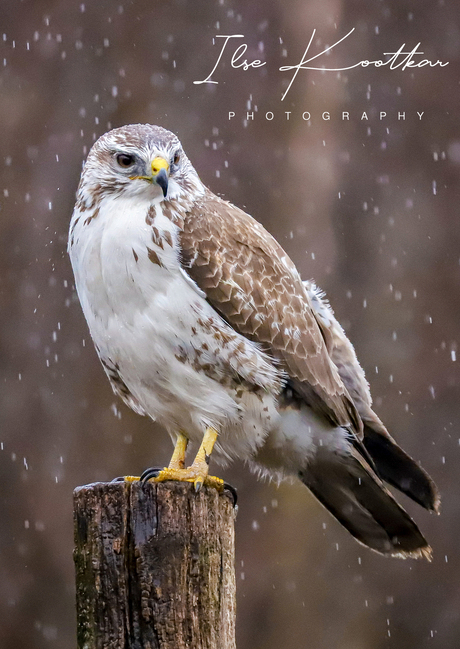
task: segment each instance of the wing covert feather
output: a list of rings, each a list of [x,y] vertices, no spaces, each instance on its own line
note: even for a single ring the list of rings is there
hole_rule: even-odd
[[[264,349],[281,362],[281,367],[289,374],[289,385],[313,407],[338,425],[352,425],[356,433],[361,434],[361,421],[334,364],[329,356],[323,335],[314,315],[308,294],[293,263],[275,239],[256,221],[246,213],[208,191],[185,215],[180,240],[183,268],[206,295],[207,299],[233,328],[248,338],[263,345]]]

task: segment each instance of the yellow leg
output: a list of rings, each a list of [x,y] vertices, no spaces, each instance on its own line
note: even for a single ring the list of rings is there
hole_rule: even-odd
[[[185,466],[185,456],[188,443],[188,438],[181,432],[179,432],[172,457],[168,468],[175,470],[183,470]],[[140,480],[140,476],[124,476],[124,482],[130,482],[128,483],[137,482]]]
[[[181,432],[179,432],[178,436],[174,450],[171,460],[169,464],[169,469],[184,469],[185,465],[185,456],[188,443],[188,438]]]
[[[212,428],[208,428],[206,431],[192,466],[199,465],[206,462],[206,465],[209,465],[210,459],[211,454],[218,436],[218,434],[216,430]]]
[[[199,449],[194,461],[190,467],[184,468],[177,465],[177,462],[181,460],[185,454],[184,442],[181,440],[182,434],[178,439],[172,459],[169,467],[162,470],[157,477],[151,479],[155,482],[161,482],[171,480],[193,482],[195,486],[195,490],[199,491],[203,484],[215,487],[219,492],[223,491],[224,483],[222,479],[208,475],[210,457],[218,436],[217,430],[209,427],[206,431]],[[180,454],[183,448],[183,455]]]

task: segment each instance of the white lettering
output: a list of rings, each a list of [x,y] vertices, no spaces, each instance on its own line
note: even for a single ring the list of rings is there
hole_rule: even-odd
[[[242,63],[237,63],[245,53],[247,49],[247,44],[241,44],[235,51],[233,55],[231,60],[231,64],[233,68],[238,68],[242,67],[245,72],[251,67],[256,68],[265,65],[265,62],[261,62],[260,60],[255,60],[249,63],[246,58]]]
[[[243,57],[247,50],[247,44],[243,43],[237,47],[232,56],[231,63],[232,68],[242,68],[244,72],[251,68],[259,68],[267,63],[259,60],[255,60],[250,62],[246,59],[240,62],[240,59]],[[218,82],[211,79],[212,76],[216,70],[222,58],[225,49],[229,40],[233,38],[243,38],[245,35],[237,34],[232,35],[216,35],[216,38],[225,38],[224,42],[215,64],[209,75],[204,79],[200,81],[193,81],[194,84],[198,84],[209,83],[218,84]]]
[[[399,68],[406,70],[407,68],[422,67],[428,65],[432,67],[438,66],[443,67],[447,66],[449,62],[442,62],[438,60],[434,62],[424,59],[418,62],[414,61],[412,57],[424,55],[418,50],[421,44],[420,42],[410,51],[404,51],[405,43],[395,52],[385,53],[383,54],[388,57],[385,61],[381,60],[371,61],[364,59],[352,65],[340,68],[315,67],[308,65],[320,57],[327,54],[334,48],[341,43],[352,34],[355,28],[352,28],[347,34],[336,42],[317,54],[307,58],[308,54],[316,33],[316,29],[313,30],[310,40],[300,62],[296,65],[280,66],[279,71],[293,71],[292,77],[281,99],[284,100],[288,93],[300,69],[305,70],[332,71],[341,71],[350,70],[359,67],[366,68],[370,66],[378,67],[387,66],[392,70]]]
[[[211,76],[215,71],[222,57],[224,51],[228,42],[232,38],[241,38],[245,35],[236,34],[227,36],[221,35],[217,35],[216,38],[225,38],[223,45],[216,62],[211,72],[204,80],[198,81],[193,81],[194,84],[198,84],[209,83],[217,84],[219,82],[211,80]]]

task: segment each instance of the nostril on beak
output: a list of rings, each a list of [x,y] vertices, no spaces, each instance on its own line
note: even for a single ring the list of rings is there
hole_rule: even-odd
[[[162,169],[166,171],[166,173],[169,169],[169,165],[165,159],[159,156],[157,156],[152,160],[151,165],[152,173],[153,175],[157,175]]]

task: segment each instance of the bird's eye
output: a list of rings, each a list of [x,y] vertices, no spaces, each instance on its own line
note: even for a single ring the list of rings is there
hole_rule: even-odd
[[[116,160],[119,166],[124,167],[122,168],[127,168],[133,165],[135,161],[135,159],[133,155],[121,153],[116,156]]]
[[[173,160],[173,164],[177,166],[179,164],[181,157],[180,151],[177,151],[174,155]]]

